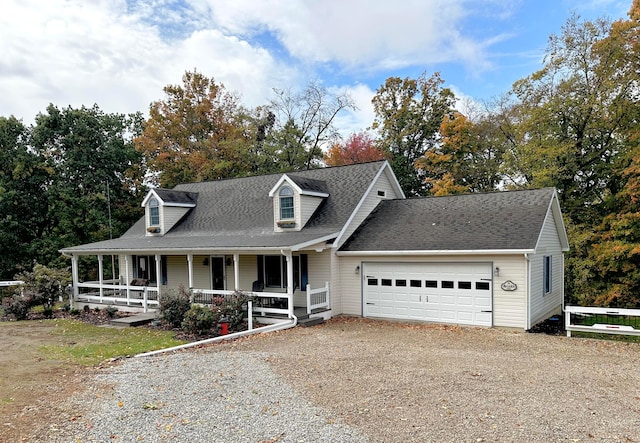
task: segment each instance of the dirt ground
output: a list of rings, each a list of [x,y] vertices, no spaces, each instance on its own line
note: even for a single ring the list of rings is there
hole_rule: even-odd
[[[636,370],[640,361],[640,344],[563,337],[559,335],[529,334],[519,331],[401,323],[339,318],[314,328],[302,328],[262,335],[186,352],[261,351],[275,371],[313,403],[327,409],[345,423],[363,430],[375,441],[612,441],[640,442],[640,376]],[[47,323],[0,323],[0,442],[34,442],[51,433],[51,423],[61,423],[60,416],[79,424],[85,412],[59,400],[74,396],[80,399],[98,369],[69,367],[62,362],[46,360],[37,352],[41,345],[60,342]]]
[[[3,322],[0,326],[0,414],[2,418],[0,425],[0,442],[11,442],[28,441],[32,436],[40,434],[43,428],[53,421],[51,418],[59,415],[61,411],[57,407],[57,399],[65,398],[78,390],[81,373],[80,368],[72,367],[60,361],[45,359],[39,349],[42,346],[60,343],[61,337],[51,334],[54,327],[50,322]],[[92,369],[81,368],[86,372]]]

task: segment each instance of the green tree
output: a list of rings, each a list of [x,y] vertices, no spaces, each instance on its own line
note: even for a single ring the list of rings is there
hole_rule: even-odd
[[[46,197],[46,211],[39,214],[44,226],[30,244],[31,253],[42,263],[56,267],[68,265],[57,251],[63,247],[103,240],[121,235],[143,213],[137,203],[145,189],[141,185],[143,172],[139,167],[141,156],[134,148],[131,138],[139,132],[141,115],[104,114],[98,107],[74,109],[70,107],[62,110],[50,104],[45,114],[38,114],[35,124],[30,132],[30,149],[45,160],[46,169],[50,172],[49,182],[40,190]]]
[[[48,209],[48,204],[46,190],[51,181],[52,170],[45,165],[44,157],[30,149],[28,144],[29,130],[22,122],[13,117],[0,117],[0,251],[0,279],[11,279],[15,273],[30,266],[38,254],[38,250],[32,247],[32,242],[42,236],[47,226],[46,216]]]
[[[375,118],[372,128],[378,131],[380,136],[380,147],[390,154],[392,167],[406,195],[423,195],[427,192],[424,171],[414,169],[416,160],[435,147],[438,140],[438,131],[443,118],[451,111],[455,98],[453,93],[448,88],[442,88],[443,81],[437,72],[428,78],[423,74],[416,79],[391,77],[377,90],[372,102],[374,106]]]

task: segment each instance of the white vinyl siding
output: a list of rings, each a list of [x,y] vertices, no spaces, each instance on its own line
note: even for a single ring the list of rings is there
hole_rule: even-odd
[[[526,272],[526,260],[524,255],[514,255],[512,256],[504,256],[494,257],[494,271],[497,266],[499,269],[499,276],[494,276],[494,325],[504,327],[525,328],[527,315],[526,310],[527,303],[526,302],[527,285]],[[518,288],[514,291],[504,291],[501,286],[508,281],[513,282]]]
[[[299,211],[300,215],[300,230],[304,227],[324,199],[325,198],[306,195],[299,195],[300,209]]]
[[[364,220],[377,206],[382,199],[392,199],[399,198],[386,173],[382,173],[370,189],[369,193],[364,200],[358,211],[349,225],[344,232],[340,240],[340,244],[337,244],[336,247],[340,247],[348,239]],[[385,193],[385,197],[378,196],[378,191],[382,191]]]
[[[162,234],[167,232],[174,227],[177,222],[184,217],[184,215],[192,208],[179,207],[165,206],[161,208],[161,212]]]
[[[555,217],[550,209],[547,214],[541,233],[536,252],[531,256],[530,265],[531,280],[530,327],[559,312],[564,292],[563,269],[563,254],[555,223]],[[544,256],[551,256],[551,291],[546,294],[544,290]]]
[[[240,255],[239,260],[239,273],[240,271],[239,280],[240,290],[247,291],[251,291],[252,289],[253,282],[257,280],[258,276],[257,265],[257,255]],[[233,271],[232,269],[227,272],[231,272],[233,277]]]

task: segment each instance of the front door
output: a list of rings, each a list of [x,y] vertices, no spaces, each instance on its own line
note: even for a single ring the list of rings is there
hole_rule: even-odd
[[[225,261],[224,257],[218,256],[212,256],[211,259],[212,285],[212,290],[225,290]]]

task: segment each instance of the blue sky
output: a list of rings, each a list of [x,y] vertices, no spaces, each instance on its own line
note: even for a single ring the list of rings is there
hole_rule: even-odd
[[[369,0],[4,0],[0,20],[0,116],[14,115],[28,124],[51,103],[59,107],[97,105],[106,112],[127,113],[141,111],[146,115],[151,101],[162,99],[164,85],[180,83],[183,72],[196,69],[241,95],[243,104],[252,107],[269,102],[273,88],[301,89],[310,81],[319,81],[330,90],[349,93],[360,109],[341,116],[337,123],[344,134],[367,128],[374,120],[370,99],[389,76],[412,77],[439,71],[446,84],[462,99],[483,102],[508,91],[513,82],[539,70],[549,35],[561,32],[562,25],[573,12],[588,20],[604,16],[614,20],[625,17],[632,0],[396,0],[392,2]]]

